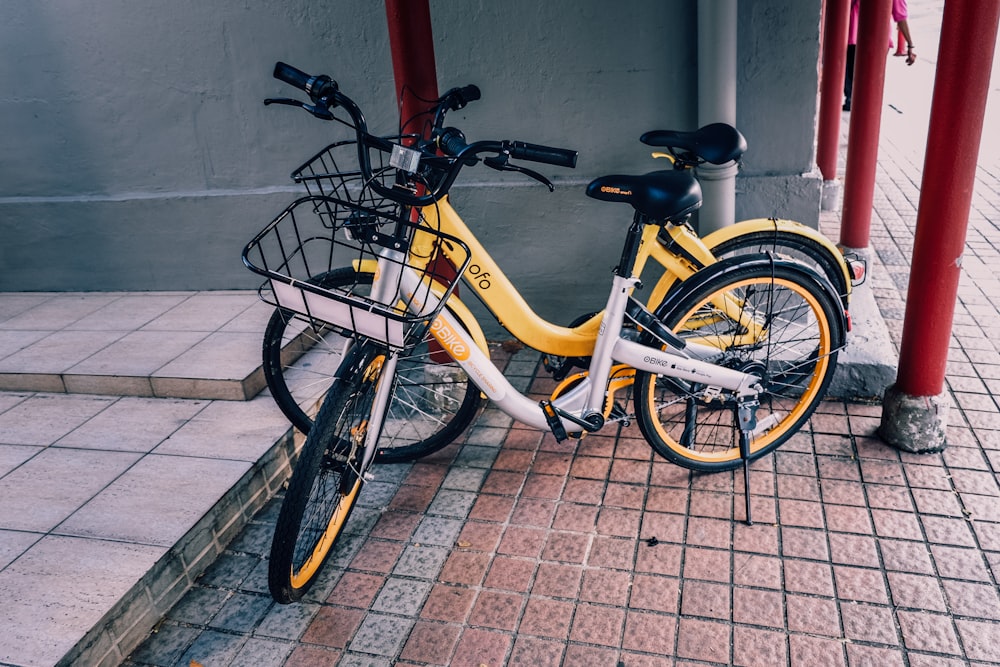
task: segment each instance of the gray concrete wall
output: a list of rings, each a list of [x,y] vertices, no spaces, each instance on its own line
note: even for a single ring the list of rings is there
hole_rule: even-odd
[[[749,148],[744,158],[743,170],[737,182],[737,219],[776,216],[799,221],[818,228],[822,178],[815,165],[815,135],[818,116],[818,71],[821,1],[770,0],[766,1],[743,0],[739,2],[737,106],[737,126],[746,136]]]
[[[256,282],[238,260],[241,246],[298,192],[287,173],[335,134],[334,127],[287,108],[264,108],[261,98],[294,92],[269,76],[276,59],[334,76],[365,109],[372,129],[390,131],[396,122],[391,64],[383,3],[358,0],[338,2],[239,0],[197,2],[14,0],[0,5],[0,128],[0,290],[134,290],[246,288]],[[582,308],[599,308],[629,209],[585,199],[582,185],[601,173],[660,169],[636,139],[649,128],[693,128],[696,118],[696,3],[624,1],[461,3],[433,0],[431,6],[440,87],[477,82],[484,99],[451,117],[471,138],[512,138],[579,149],[578,169],[544,168],[558,183],[556,194],[486,169],[468,170],[453,192],[454,201],[541,314],[563,320]],[[738,122],[751,144],[739,182],[738,216],[779,214],[816,224],[820,182],[811,175],[816,102],[816,64],[820,0],[744,1],[739,4]]]

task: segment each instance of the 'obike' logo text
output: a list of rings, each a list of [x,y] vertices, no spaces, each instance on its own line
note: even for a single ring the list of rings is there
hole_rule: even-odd
[[[645,356],[643,359],[644,362],[660,366],[667,368],[675,368],[677,365],[669,361],[663,360],[650,356]]]
[[[603,186],[599,189],[604,193],[613,194],[627,196],[633,195],[630,190],[623,190],[621,187]]]
[[[469,348],[462,338],[440,317],[437,317],[431,325],[431,333],[447,352],[457,361],[463,361],[468,359],[470,355]]]

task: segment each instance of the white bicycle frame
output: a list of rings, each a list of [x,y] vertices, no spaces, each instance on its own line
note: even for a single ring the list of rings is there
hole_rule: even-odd
[[[672,349],[662,350],[637,343],[621,336],[628,299],[639,278],[615,276],[593,352],[588,377],[552,402],[557,411],[583,419],[587,416],[602,412],[613,366],[616,362],[641,370],[735,392],[740,397],[755,397],[760,391],[760,377],[720,366],[706,360],[718,356],[719,349],[705,345],[689,344],[683,351]],[[430,331],[441,346],[466,372],[474,384],[504,412],[518,421],[546,431],[551,427],[537,401],[520,393],[474,342],[460,322],[446,309],[442,309],[430,326]],[[380,259],[374,295],[381,303],[392,303],[402,297],[414,314],[433,313],[440,303],[436,295],[423,284],[417,273],[399,263]],[[378,284],[393,285],[399,270],[401,295],[378,294]],[[564,428],[569,432],[581,432],[580,424],[560,416]],[[427,303],[418,303],[413,294],[427,295]],[[384,395],[378,403],[383,410],[388,400]]]

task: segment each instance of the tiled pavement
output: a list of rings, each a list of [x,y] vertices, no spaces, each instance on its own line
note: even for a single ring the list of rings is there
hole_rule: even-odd
[[[180,302],[132,323],[114,324],[116,294],[97,307],[79,305],[85,295],[12,295],[0,300],[0,382],[62,382],[0,393],[0,664],[50,665],[89,642],[89,656],[106,655],[104,664],[123,662],[112,642],[128,645],[160,615],[163,621],[123,664],[168,666],[297,665],[908,665],[912,667],[1000,664],[1000,406],[1000,353],[992,335],[1000,323],[996,267],[1000,254],[1000,170],[985,164],[979,172],[948,370],[952,407],[947,448],[939,454],[904,455],[874,438],[881,407],[831,400],[778,454],[753,466],[754,527],[744,526],[740,475],[693,475],[652,456],[634,429],[562,444],[488,409],[456,445],[415,464],[380,467],[321,581],[304,603],[277,607],[266,594],[265,559],[277,504],[265,500],[280,480],[283,424],[266,395],[251,401],[218,401],[217,388],[247,387],[244,363],[220,374],[202,360],[174,373],[185,351],[152,350],[165,356],[149,367],[120,370],[119,390],[98,388],[107,371],[92,369],[101,350],[154,322]],[[874,260],[869,284],[898,345],[920,178],[909,149],[885,134],[873,224]],[[266,315],[249,295],[183,294],[163,296],[195,301],[219,296],[246,298],[228,317],[169,327],[199,333],[198,343],[227,330],[257,337]],[[537,359],[523,351],[508,362],[508,373],[529,386]],[[88,345],[52,340],[45,356],[21,351],[67,329]],[[197,398],[178,398],[147,378],[169,377]],[[19,353],[22,360],[62,360],[45,368],[6,364]],[[837,216],[829,215],[823,229],[836,239]]]
[[[614,437],[590,436],[578,443],[560,443],[489,410],[457,444],[417,464],[381,467],[317,588],[300,605],[276,606],[266,597],[265,556],[276,510],[274,502],[260,513],[126,664],[133,665],[381,665],[809,665],[946,666],[1000,664],[1000,406],[1000,353],[992,333],[1000,328],[1000,285],[994,268],[1000,259],[1000,169],[987,165],[979,171],[946,385],[953,400],[946,450],[937,454],[911,455],[886,446],[875,437],[881,406],[827,401],[803,431],[772,457],[752,466],[754,527],[743,524],[741,475],[693,475],[652,456],[633,426]],[[895,143],[886,131],[876,193],[870,283],[896,345],[900,337],[920,177],[910,143]],[[522,351],[507,371],[530,383],[536,359]],[[823,230],[836,239],[838,216],[824,215]]]
[[[901,454],[873,437],[881,407],[827,401],[804,432],[753,470],[753,507],[758,523],[748,528],[742,520],[742,481],[738,475],[692,475],[653,457],[632,427],[615,438],[598,436],[563,444],[488,410],[459,444],[414,465],[384,466],[362,497],[363,504],[319,585],[303,604],[274,606],[266,596],[265,556],[276,508],[273,502],[256,518],[130,660],[135,665],[187,665],[192,659],[207,665],[450,664],[612,665],[727,664],[752,665],[947,665],[1000,663],[1000,491],[995,474],[1000,470],[1000,355],[988,334],[1000,320],[989,295],[1000,294],[994,274],[984,269],[997,260],[997,173],[982,171],[947,383],[955,399],[947,449],[938,455]],[[871,280],[897,342],[905,293],[905,259],[917,203],[913,175],[890,159],[880,170]],[[535,369],[534,356],[521,352],[508,372],[528,382]]]
[[[994,473],[1000,468],[998,433],[961,424],[950,428],[951,445],[940,455],[903,455],[872,437],[880,407],[829,401],[801,434],[771,458],[753,466],[753,527],[742,524],[742,479],[731,474],[694,475],[654,458],[633,427],[614,437],[590,436],[577,444],[561,443],[488,410],[462,442],[418,464],[381,467],[317,588],[300,605],[274,606],[266,594],[266,552],[276,510],[274,502],[260,513],[126,664],[141,665],[356,665],[668,665],[672,664],[935,665],[1000,662],[1000,493]],[[516,356],[514,373],[532,373],[535,363]]]

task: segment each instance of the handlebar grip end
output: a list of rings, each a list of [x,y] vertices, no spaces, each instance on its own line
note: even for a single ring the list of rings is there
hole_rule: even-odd
[[[285,63],[279,61],[274,66],[273,77],[307,93],[313,101],[317,102],[321,99],[337,92],[337,83],[328,76],[324,75],[313,76]]]
[[[456,128],[448,127],[443,130],[439,136],[437,143],[442,152],[449,156],[453,157],[459,155],[464,149],[468,147],[464,134]]]
[[[475,84],[471,84],[462,88],[462,93],[466,103],[481,99],[481,90]]]

